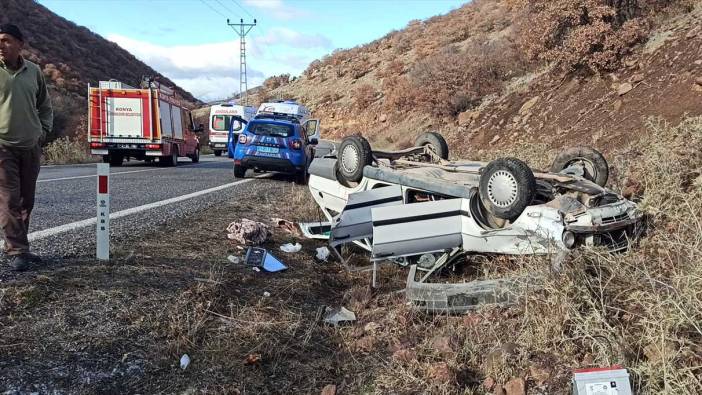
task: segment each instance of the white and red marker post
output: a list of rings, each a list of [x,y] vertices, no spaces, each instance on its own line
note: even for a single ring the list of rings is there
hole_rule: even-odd
[[[110,211],[109,176],[110,164],[101,163],[97,165],[98,180],[97,185],[97,212],[96,235],[96,256],[98,260],[109,260],[109,248],[110,250],[109,233]]]

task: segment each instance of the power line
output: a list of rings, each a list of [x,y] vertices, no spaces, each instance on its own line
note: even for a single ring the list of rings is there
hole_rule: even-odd
[[[251,17],[254,18],[255,18],[248,10],[241,5],[235,0],[230,0],[235,4],[247,14]]]
[[[209,8],[213,11],[225,18],[227,18],[227,16],[223,14],[215,8],[213,7],[204,0],[200,0],[200,2],[207,6]]]
[[[213,0],[215,1],[223,8],[230,13],[234,15],[236,15],[230,8],[225,5],[219,0]]]
[[[240,37],[240,76],[239,80],[240,84],[240,102],[243,97],[244,106],[248,104],[248,87],[247,78],[246,55],[246,42],[245,37],[257,23],[256,19],[254,19],[252,24],[248,23],[244,23],[243,19],[240,19],[240,23],[230,23],[230,19],[227,19],[227,23]]]

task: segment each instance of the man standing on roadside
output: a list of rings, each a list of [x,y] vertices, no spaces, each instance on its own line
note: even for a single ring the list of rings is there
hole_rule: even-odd
[[[34,204],[36,183],[40,168],[41,142],[51,130],[53,121],[53,113],[44,77],[39,66],[24,59],[20,54],[24,44],[24,38],[19,28],[11,24],[1,24],[0,29],[0,226],[4,232],[5,252],[9,259],[10,265],[16,271],[26,270],[30,263],[39,262],[39,257],[29,252],[28,230],[31,212]]]

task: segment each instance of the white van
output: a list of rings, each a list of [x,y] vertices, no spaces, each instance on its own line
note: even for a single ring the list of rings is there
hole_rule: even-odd
[[[232,125],[232,116],[238,116],[247,121],[251,120],[255,115],[256,111],[255,107],[232,104],[221,104],[217,105],[213,105],[210,110],[209,133],[209,146],[213,151],[215,156],[220,156],[222,152],[227,150],[229,126],[233,126],[233,131],[236,136],[244,127],[239,121],[234,120],[234,125]]]

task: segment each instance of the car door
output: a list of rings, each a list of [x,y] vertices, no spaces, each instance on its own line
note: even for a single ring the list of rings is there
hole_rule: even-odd
[[[331,246],[335,246],[357,240],[368,239],[373,238],[373,227],[371,215],[371,208],[378,207],[398,206],[403,204],[402,191],[402,186],[394,185],[350,194],[348,198],[347,203],[342,212],[336,217],[332,223],[330,242]]]
[[[228,150],[228,157],[233,159],[234,155],[234,151],[236,147],[238,140],[233,130],[233,126],[235,120],[241,123],[242,127],[240,133],[243,133],[247,125],[248,121],[240,116],[236,115],[232,116],[232,120],[230,121],[230,125],[228,133],[228,140],[227,144]]]
[[[385,207],[378,206],[371,209],[372,231],[373,238],[372,249],[372,260],[379,260],[439,252],[456,247],[461,247],[463,243],[462,231],[464,226],[464,222],[470,220],[469,199],[458,198]]]

